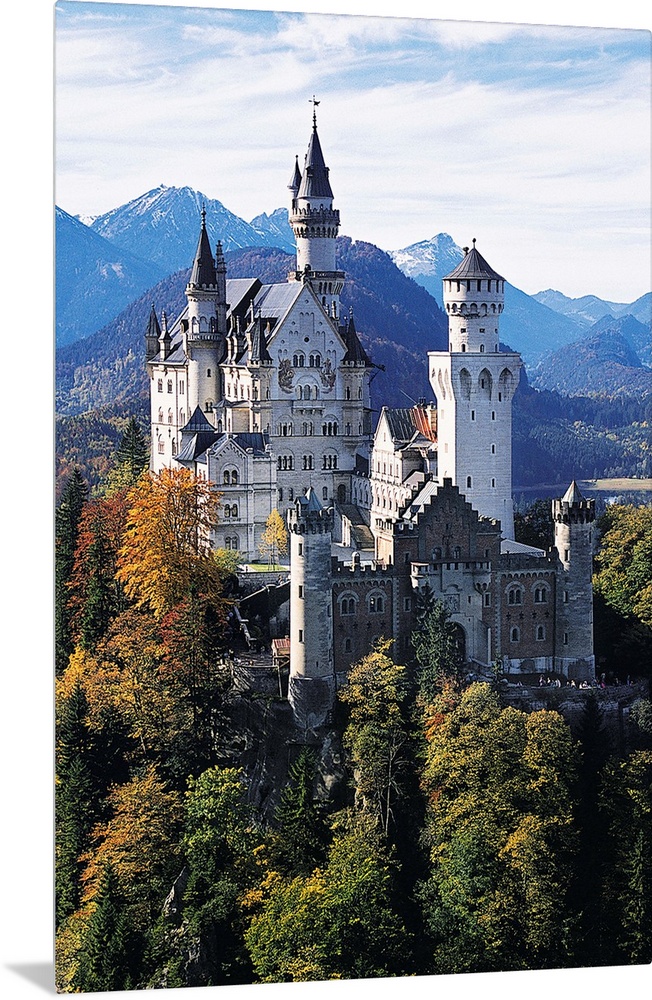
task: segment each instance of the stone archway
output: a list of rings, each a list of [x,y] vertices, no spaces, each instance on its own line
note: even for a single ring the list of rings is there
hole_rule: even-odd
[[[452,622],[452,633],[455,644],[456,654],[456,659],[458,664],[462,664],[466,662],[467,658],[466,635],[463,626],[456,622]]]

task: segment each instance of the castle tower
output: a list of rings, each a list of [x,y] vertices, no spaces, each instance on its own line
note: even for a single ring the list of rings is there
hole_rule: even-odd
[[[221,244],[217,244],[216,259],[212,254],[206,227],[206,211],[202,208],[202,219],[199,239],[191,274],[185,293],[188,302],[187,317],[182,323],[185,350],[188,357],[188,409],[192,413],[199,405],[204,412],[210,413],[221,397],[219,365],[223,359],[226,347],[226,269]]]
[[[335,695],[335,681],[333,657],[333,628],[331,598],[331,542],[333,522],[332,508],[323,509],[314,490],[310,487],[288,512],[288,525],[290,536],[291,583],[290,588],[290,671],[288,695],[297,725],[304,729],[314,728],[325,723],[334,703]]]
[[[595,517],[595,502],[583,497],[574,480],[563,497],[552,501],[552,515],[554,523],[554,542],[561,568],[557,581],[555,647],[555,670],[574,680],[592,680],[595,675],[595,659],[593,649],[593,603],[592,580],[593,537]]]
[[[512,488],[512,400],[518,384],[521,365],[520,354],[499,352],[499,316],[503,309],[505,279],[488,264],[476,249],[474,240],[472,249],[464,248],[465,256],[459,265],[443,279],[444,304],[449,320],[449,343],[447,352],[429,352],[429,378],[437,400],[438,456],[438,479],[450,478],[480,514],[500,520],[503,538],[514,538]]]
[[[289,221],[295,234],[297,250],[297,270],[290,273],[289,280],[309,280],[328,314],[335,320],[339,319],[339,297],[345,278],[344,272],[336,270],[335,251],[340,222],[339,211],[333,208],[333,194],[317,130],[316,110],[313,110],[313,126],[302,174],[297,159],[289,185],[292,197]],[[313,99],[313,107],[319,103]]]

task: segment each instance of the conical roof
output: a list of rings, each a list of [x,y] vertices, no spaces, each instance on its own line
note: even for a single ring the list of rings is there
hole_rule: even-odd
[[[302,179],[298,161],[298,154],[295,159],[295,164],[293,174],[289,183],[288,188],[296,194],[300,187]]]
[[[347,350],[342,362],[361,363],[370,366],[371,362],[360,341],[357,334],[352,312],[347,323],[344,327],[340,328],[347,348]]]
[[[202,221],[200,234],[189,284],[197,286],[215,286],[217,282],[215,261],[211,252],[210,243],[205,224],[206,212],[202,208]]]
[[[329,171],[325,163],[318,135],[316,123],[314,123],[306,157],[304,170],[297,198],[318,198],[333,199],[333,194],[329,180]]]
[[[152,303],[151,311],[150,312],[146,334],[147,337],[151,337],[157,340],[159,339],[161,332],[160,326],[156,314],[154,303]]]
[[[472,249],[465,248],[465,256],[462,260],[452,272],[444,276],[445,279],[455,279],[488,278],[504,280],[505,279],[492,268],[475,248],[475,240],[473,240],[473,245]]]
[[[581,503],[584,499],[584,498],[579,489],[576,481],[573,480],[563,497],[562,502],[570,504]]]
[[[313,487],[311,485],[307,490],[305,496],[300,498],[300,500],[303,506],[304,512],[318,512],[323,509],[321,504]]]
[[[182,430],[185,431],[196,433],[203,431],[209,431],[214,432],[215,428],[210,424],[201,408],[197,406],[190,418]]]

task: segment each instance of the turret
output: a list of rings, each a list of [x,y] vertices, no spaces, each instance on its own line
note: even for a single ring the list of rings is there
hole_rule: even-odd
[[[146,351],[146,361],[151,361],[159,351],[159,340],[161,333],[160,326],[156,314],[154,303],[152,305],[145,335]]]
[[[583,497],[574,480],[562,498],[552,501],[552,514],[554,525],[554,544],[561,567],[558,579],[556,615],[555,669],[571,679],[580,680],[592,680],[595,675],[595,661],[593,649],[592,570],[595,512],[595,501]]]
[[[335,251],[340,222],[339,212],[333,208],[333,193],[317,130],[316,110],[313,110],[313,127],[302,173],[299,168],[298,158],[288,187],[293,192],[289,220],[295,234],[297,250],[297,268],[289,276],[289,280],[309,280],[328,314],[336,321],[339,316],[339,295],[343,286],[345,274],[336,269]],[[313,98],[314,109],[319,102]]]
[[[164,310],[162,314],[161,324],[158,343],[159,347],[159,352],[161,360],[165,360],[170,355],[171,341],[171,336],[168,327],[167,316]]]
[[[444,302],[449,322],[448,352],[429,352],[429,374],[432,387],[437,399],[438,479],[450,478],[480,514],[500,521],[503,538],[514,539],[512,487],[512,400],[518,384],[522,360],[516,352],[500,352],[498,323],[504,302],[504,280],[477,251],[474,239],[472,250],[466,246],[464,259],[443,281]]]
[[[304,497],[300,497],[287,515],[290,538],[291,577],[290,592],[290,673],[288,697],[292,707],[296,723],[301,729],[310,729],[325,724],[333,707],[335,696],[335,681],[333,657],[333,629],[331,599],[331,545],[333,522],[333,509],[322,507],[313,488],[309,487]]]
[[[226,353],[227,313],[226,292],[226,268],[221,243],[217,244],[215,258],[211,251],[206,225],[206,212],[203,207],[201,215],[201,228],[191,274],[186,290],[187,305],[187,318],[182,321],[185,349],[188,356],[188,403],[192,411],[199,405],[205,413],[210,414],[221,397],[221,385],[219,367]]]

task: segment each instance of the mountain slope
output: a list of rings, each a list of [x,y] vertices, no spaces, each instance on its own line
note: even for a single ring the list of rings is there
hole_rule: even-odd
[[[646,328],[632,316],[616,318],[607,315],[591,327],[589,335],[578,342],[553,353],[531,374],[532,384],[539,388],[551,389],[569,395],[587,394],[594,395],[646,394],[652,390],[652,371],[642,365],[633,342],[643,336]]]
[[[59,347],[88,336],[119,312],[145,289],[159,281],[165,272],[158,266],[114,245],[57,206],[55,214],[56,254],[56,342]]]
[[[606,317],[620,318],[629,315],[638,321],[641,326],[630,331],[630,338],[640,361],[649,366],[652,362],[651,336],[652,322],[652,293],[646,293],[633,302],[628,304],[610,302],[591,295],[572,299],[555,290],[549,289],[532,296],[539,302],[573,319],[588,329],[597,322]]]
[[[193,259],[197,243],[202,206],[206,208],[206,223],[212,247],[221,239],[225,252],[249,246],[275,245],[275,236],[263,228],[257,229],[229,211],[222,203],[188,187],[161,186],[93,220],[92,229],[115,244],[159,265],[165,275],[187,266]],[[279,228],[277,219],[274,224]]]
[[[295,236],[288,220],[288,211],[284,208],[278,208],[270,215],[263,213],[252,219],[250,225],[262,238],[259,242],[262,245],[273,245],[289,253],[295,254]]]
[[[505,281],[505,309],[500,320],[500,334],[501,340],[520,352],[528,366],[533,366],[549,352],[582,337],[582,327],[572,319],[557,312]],[[457,246],[448,234],[441,233],[431,239],[419,242],[391,253],[391,257],[400,269],[429,291],[438,303],[442,305],[442,278],[452,270],[463,258],[463,249]]]

